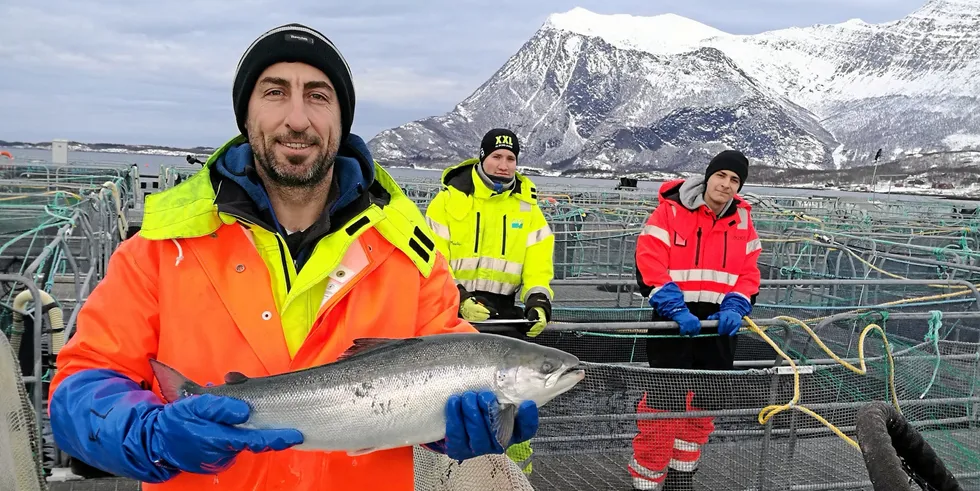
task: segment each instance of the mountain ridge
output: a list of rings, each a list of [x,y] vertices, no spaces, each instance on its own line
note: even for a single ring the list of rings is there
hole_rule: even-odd
[[[980,121],[976,96],[980,91],[980,37],[974,32],[980,23],[980,6],[959,0],[933,0],[901,19],[875,25],[856,18],[842,23],[787,28],[749,35],[730,34],[672,13],[649,17],[597,14],[579,7],[549,16],[533,36],[488,79],[449,112],[382,131],[368,143],[380,162],[448,165],[473,156],[482,133],[495,126],[511,126],[526,143],[521,157],[542,168],[565,172],[688,169],[701,165],[717,149],[736,147],[763,165],[801,169],[832,169],[873,163],[870,158],[881,147],[888,159],[929,151],[954,151],[980,147]]]

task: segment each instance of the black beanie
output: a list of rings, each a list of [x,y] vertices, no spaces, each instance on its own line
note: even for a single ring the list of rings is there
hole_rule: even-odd
[[[715,173],[722,170],[727,170],[735,173],[739,178],[740,182],[738,191],[740,192],[748,176],[748,167],[749,163],[744,154],[736,150],[725,150],[714,157],[710,162],[705,172],[705,183]]]
[[[275,63],[284,62],[300,62],[308,64],[321,70],[333,84],[341,111],[342,134],[341,141],[345,140],[349,134],[352,124],[355,105],[355,94],[350,70],[345,59],[333,43],[319,32],[304,25],[293,23],[271,29],[256,39],[243,54],[236,71],[233,88],[233,101],[236,120],[241,133],[247,136],[246,124],[248,103],[258,78],[264,70]]]
[[[520,150],[520,145],[517,136],[511,130],[497,128],[493,129],[486,133],[481,142],[479,160],[482,163],[487,156],[497,149],[507,149],[512,151],[516,159]]]

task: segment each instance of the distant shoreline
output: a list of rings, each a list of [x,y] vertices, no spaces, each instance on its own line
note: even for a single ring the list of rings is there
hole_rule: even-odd
[[[185,148],[155,145],[130,145],[107,143],[85,143],[73,141],[68,141],[68,150],[74,152],[86,152],[143,155],[156,155],[180,157],[191,155],[198,157],[211,155],[216,149],[208,147],[199,147]],[[11,142],[0,140],[0,148],[47,151],[51,151],[53,142],[21,142],[17,141]]]
[[[980,201],[980,192],[968,192],[961,194],[963,190],[922,188],[917,189],[905,187],[901,188],[892,187],[890,191],[876,191],[852,189],[848,186],[839,186],[828,188],[822,185],[790,184],[781,185],[765,184],[753,185],[750,180],[749,187],[788,189],[807,191],[834,190],[844,192],[852,192],[870,195],[897,195],[940,198],[945,200]],[[89,144],[69,141],[69,151],[76,152],[163,156],[183,158],[189,155],[203,159],[208,157],[217,149],[202,147],[184,148],[148,145],[124,145],[103,143]],[[646,182],[657,182],[684,177],[684,175],[667,172],[657,175],[659,173],[624,173],[620,175],[603,170],[591,175],[578,171],[570,175],[557,175],[552,171],[536,168],[530,168],[529,177],[533,179],[537,177],[571,179],[616,180],[622,177],[636,178]],[[9,142],[0,140],[0,148],[46,151],[51,151],[51,142]],[[390,163],[383,163],[383,167],[434,172],[440,172],[445,169],[425,167],[411,164],[403,165],[394,165]]]

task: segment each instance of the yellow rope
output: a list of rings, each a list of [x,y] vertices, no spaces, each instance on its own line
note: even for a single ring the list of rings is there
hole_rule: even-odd
[[[812,410],[799,404],[800,400],[800,391],[799,370],[795,362],[785,353],[776,344],[750,317],[744,317],[749,325],[748,329],[758,335],[767,343],[784,359],[789,363],[793,371],[794,381],[794,397],[789,403],[781,405],[772,405],[762,409],[758,419],[760,424],[766,424],[772,417],[781,412],[791,409],[800,411],[812,417],[824,425],[849,444],[860,450],[859,444],[834,425]],[[860,336],[858,346],[858,356],[860,367],[856,367],[848,362],[840,358],[820,340],[819,336],[804,322],[790,316],[780,316],[775,318],[802,327],[829,356],[846,368],[859,375],[867,375],[864,351],[864,342],[868,333],[875,329],[880,333],[884,344],[889,366],[889,387],[893,405],[901,413],[896,390],[894,374],[895,374],[894,362],[884,329],[873,323],[865,327]]]

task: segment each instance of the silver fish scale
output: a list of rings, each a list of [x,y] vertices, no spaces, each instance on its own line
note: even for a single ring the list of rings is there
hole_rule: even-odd
[[[353,451],[384,449],[437,441],[445,435],[445,405],[449,396],[467,391],[494,388],[499,365],[508,343],[482,340],[478,343],[464,337],[442,341],[428,341],[416,345],[406,344],[365,353],[348,360],[307,370],[211,388],[208,392],[244,399],[253,409],[249,422],[243,426],[257,428],[294,428],[304,433],[304,443],[294,448]]]

